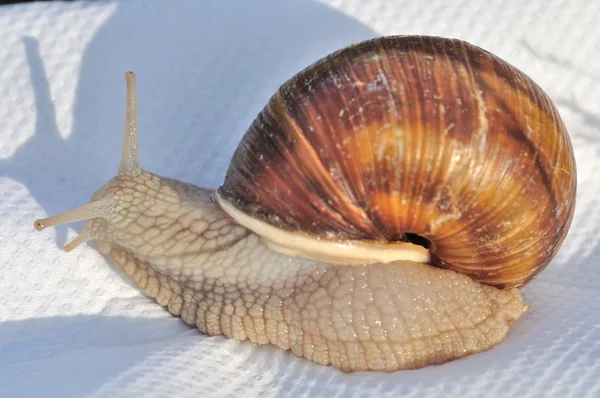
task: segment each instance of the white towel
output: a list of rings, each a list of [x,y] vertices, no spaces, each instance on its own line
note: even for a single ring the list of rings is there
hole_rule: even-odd
[[[560,1],[506,0],[471,1],[307,0],[157,1],[133,0],[74,3],[43,3],[0,7],[0,310],[0,397],[163,396],[183,397],[272,396],[348,397],[352,396],[403,397],[447,396],[600,397],[600,173],[600,2],[583,0]],[[60,248],[81,230],[82,223],[35,232],[32,221],[86,203],[93,192],[116,172],[120,156],[124,109],[124,71],[137,72],[142,165],[153,172],[214,188],[220,184],[238,140],[277,87],[300,69],[333,50],[364,39],[385,34],[426,34],[461,38],[493,52],[526,72],[547,91],[556,103],[571,134],[577,160],[579,185],[577,208],[571,231],[561,251],[544,273],[522,291],[530,308],[511,330],[505,341],[490,351],[441,365],[413,371],[344,374],[333,368],[320,366],[278,349],[203,335],[187,327],[137,290],[96,251],[92,242],[66,254]]]

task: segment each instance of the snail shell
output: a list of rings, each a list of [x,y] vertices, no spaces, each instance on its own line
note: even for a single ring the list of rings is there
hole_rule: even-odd
[[[574,212],[576,188],[576,168],[571,142],[555,106],[543,90],[522,72],[485,50],[458,40],[435,37],[392,36],[374,39],[337,51],[303,70],[279,88],[248,130],[234,155],[218,198],[243,215],[281,230],[320,240],[390,243],[425,237],[432,264],[457,271],[481,282],[502,288],[521,287],[539,274],[555,255],[567,234]],[[227,212],[239,219],[231,209]]]

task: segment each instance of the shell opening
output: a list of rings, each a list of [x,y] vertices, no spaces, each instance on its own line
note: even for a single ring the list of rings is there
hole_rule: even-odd
[[[404,237],[407,241],[416,245],[422,246],[424,248],[429,250],[432,246],[432,244],[430,240],[420,235],[412,233],[406,233],[405,232]]]
[[[422,263],[428,263],[430,259],[430,254],[426,247],[430,243],[426,239],[414,234],[408,234],[409,242],[396,242],[382,243],[351,240],[332,240],[295,232],[284,230],[252,217],[239,210],[225,199],[217,192],[215,192],[215,200],[222,210],[237,223],[252,231],[261,237],[267,247],[282,254],[342,265],[358,265],[370,263],[388,263],[398,261],[410,261]]]

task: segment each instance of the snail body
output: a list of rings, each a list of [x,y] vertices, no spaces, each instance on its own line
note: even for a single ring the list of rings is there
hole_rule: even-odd
[[[548,265],[564,241],[573,217],[576,186],[575,162],[568,134],[551,100],[531,79],[494,55],[462,41],[434,37],[394,36],[369,40],[335,52],[304,69],[281,86],[250,126],[233,156],[222,186],[215,191],[151,173],[140,167],[137,151],[137,116],[134,74],[127,72],[126,134],[119,172],[82,207],[34,223],[37,229],[71,221],[88,220],[81,234],[64,248],[68,251],[90,239],[97,239],[99,250],[123,270],[147,295],[204,333],[277,346],[318,363],[332,365],[344,371],[411,369],[444,362],[489,349],[504,340],[510,326],[525,311],[519,288],[530,282]]]

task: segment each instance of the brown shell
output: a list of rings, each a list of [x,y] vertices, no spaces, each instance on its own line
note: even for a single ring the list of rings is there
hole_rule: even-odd
[[[548,96],[524,73],[490,53],[466,42],[436,37],[398,36],[377,38],[342,49],[312,64],[285,83],[273,96],[246,133],[234,155],[220,194],[241,210],[278,227],[332,239],[354,239],[380,241],[399,241],[414,233],[430,240],[433,264],[458,271],[484,283],[502,287],[521,286],[535,277],[553,258],[568,232],[575,207],[576,169],[571,142],[561,118]]]

